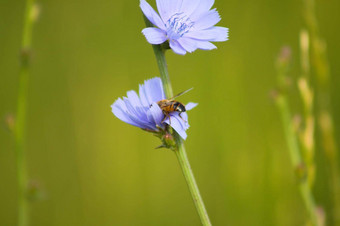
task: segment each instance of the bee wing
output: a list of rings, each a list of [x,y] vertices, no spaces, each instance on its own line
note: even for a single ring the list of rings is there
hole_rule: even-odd
[[[172,100],[190,91],[194,88],[193,87],[189,89],[179,93],[179,94],[176,95],[169,99],[170,100]]]

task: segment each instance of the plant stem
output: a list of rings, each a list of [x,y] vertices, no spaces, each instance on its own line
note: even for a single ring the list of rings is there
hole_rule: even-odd
[[[280,111],[283,124],[289,152],[291,161],[295,172],[299,181],[299,189],[308,213],[312,223],[312,225],[316,226],[318,225],[316,207],[314,199],[311,188],[309,185],[308,180],[307,170],[305,165],[302,161],[301,153],[296,135],[294,131],[294,128],[288,103],[286,97],[280,94],[276,98],[276,103]]]
[[[305,21],[310,34],[311,52],[310,56],[313,68],[314,66],[317,88],[317,97],[318,119],[323,145],[324,152],[329,164],[330,174],[331,178],[330,179],[331,195],[333,203],[333,210],[331,222],[335,225],[340,225],[340,180],[339,163],[338,159],[339,151],[335,136],[333,127],[334,123],[331,106],[330,81],[331,76],[329,62],[328,64],[326,44],[320,35],[315,9],[315,0],[303,0],[304,4]]]
[[[194,202],[198,213],[200,217],[202,225],[206,226],[211,224],[209,217],[205,208],[204,203],[201,196],[197,185],[191,168],[189,162],[185,149],[185,147],[181,138],[177,136],[176,141],[178,148],[175,152],[183,173],[192,196]]]
[[[171,98],[173,95],[173,93],[170,79],[167,67],[167,65],[165,57],[165,51],[166,50],[162,49],[161,45],[152,45],[157,62],[158,67],[160,72],[161,79],[163,84],[165,94],[167,98]],[[153,27],[153,25],[144,15],[144,20],[147,27]]]
[[[300,44],[301,66],[302,72],[300,77],[298,80],[298,86],[300,93],[301,99],[303,104],[304,110],[303,119],[304,117],[304,125],[300,127],[299,137],[304,160],[308,169],[308,176],[309,184],[312,190],[314,182],[316,171],[316,166],[314,162],[315,142],[315,138],[314,134],[315,128],[314,105],[314,92],[311,86],[310,77],[309,49],[309,33],[305,30],[300,31]]]
[[[310,219],[311,224],[314,226],[320,225],[316,207],[311,187],[309,183],[310,177],[306,164],[303,160],[302,153],[298,140],[297,130],[292,118],[289,102],[285,93],[287,89],[287,69],[289,65],[291,57],[290,56],[290,52],[285,48],[280,55],[277,66],[278,70],[278,75],[277,77],[280,90],[275,96],[275,101],[280,113],[285,135],[289,153],[293,169],[298,181],[299,190]]]
[[[32,31],[33,25],[35,18],[34,4],[34,0],[27,0],[24,18],[24,23],[22,36],[21,53],[21,65],[19,77],[19,84],[18,97],[16,118],[15,131],[16,154],[17,162],[18,195],[18,226],[28,226],[28,201],[26,196],[28,179],[27,180],[26,158],[24,148],[24,141],[26,126],[27,93],[28,89],[29,71],[30,52],[32,35]]]
[[[207,226],[211,225],[209,217],[206,210],[197,185],[192,171],[190,165],[182,138],[176,133],[174,135],[176,142],[177,147],[174,151],[176,155],[184,176],[186,180],[188,186],[202,224],[203,226]],[[169,98],[173,96],[173,93],[169,75],[168,72],[167,65],[165,57],[165,50],[159,45],[152,45],[155,54],[163,85],[166,97]],[[153,25],[149,22],[147,18],[144,17],[145,22],[147,27],[152,27]]]

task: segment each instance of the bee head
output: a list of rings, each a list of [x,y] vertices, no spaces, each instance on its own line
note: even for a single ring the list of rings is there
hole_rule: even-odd
[[[178,102],[175,104],[174,105],[175,111],[180,112],[185,112],[186,110],[184,105]]]

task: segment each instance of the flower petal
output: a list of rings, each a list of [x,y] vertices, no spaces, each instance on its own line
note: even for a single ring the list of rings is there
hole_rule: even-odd
[[[228,40],[228,28],[220,27],[216,26],[208,29],[196,31],[192,31],[187,33],[183,36],[190,38],[207,41],[224,41]]]
[[[192,109],[198,105],[198,103],[189,102],[189,103],[185,105],[186,111],[188,111]]]
[[[210,50],[218,48],[215,45],[208,41],[196,40],[197,48],[199,49],[206,50]]]
[[[143,114],[145,115],[146,113],[146,109],[147,111],[148,107],[147,108],[143,106],[140,99],[137,94],[134,90],[132,90],[127,92],[127,96],[129,100],[135,108],[139,113],[139,114]]]
[[[167,39],[166,32],[158,28],[149,27],[142,30],[142,32],[146,38],[149,43],[151,44],[155,44],[155,45],[164,43]]]
[[[156,128],[155,124],[149,121],[147,115],[148,114],[139,114],[134,107],[128,98],[124,97],[124,102],[127,110],[126,113],[130,120],[138,124],[140,128],[146,128],[154,130],[156,130]]]
[[[179,11],[179,12],[183,12],[185,15],[190,16],[196,9],[199,5],[200,4],[200,0],[183,0],[181,7]]]
[[[143,123],[147,122],[146,113],[139,111],[135,108],[136,106],[129,98],[123,97],[123,100],[124,102],[128,113],[138,119],[139,122]]]
[[[214,0],[201,0],[199,5],[198,6],[195,10],[190,17],[193,21],[195,21],[199,18],[202,17],[200,16],[210,10],[214,3]]]
[[[161,126],[161,123],[164,118],[164,115],[161,109],[157,103],[155,101],[151,106],[148,112],[149,115],[150,113],[156,125]]]
[[[164,23],[166,23],[171,16],[177,12],[182,3],[182,0],[156,0],[157,6],[158,11]]]
[[[202,15],[195,23],[194,30],[201,30],[209,28],[217,24],[221,19],[220,15],[219,14],[216,9],[212,9],[214,10],[211,10]]]
[[[196,50],[197,48],[196,41],[192,39],[183,37],[177,40],[179,43],[186,51],[191,53],[192,52]]]
[[[145,87],[145,93],[147,100],[148,98],[149,105],[150,105],[155,102],[165,99],[165,95],[164,93],[161,79],[158,77],[156,77],[145,81],[144,85]]]
[[[135,126],[142,128],[142,125],[138,123],[137,123],[132,120],[128,116],[127,110],[124,101],[120,98],[114,102],[111,106],[113,114],[118,118],[124,122],[132,125]]]
[[[140,3],[140,7],[144,14],[148,19],[150,22],[158,27],[163,30],[166,30],[164,23],[157,13],[155,11],[145,0],[141,0]]]
[[[171,126],[184,140],[187,138],[187,135],[184,128],[183,127],[181,120],[182,120],[181,118],[174,116],[170,116],[171,118],[171,124],[168,117],[165,121],[165,123]]]
[[[181,55],[185,55],[186,54],[186,50],[175,40],[170,40],[169,45],[170,43],[170,48],[176,53]]]

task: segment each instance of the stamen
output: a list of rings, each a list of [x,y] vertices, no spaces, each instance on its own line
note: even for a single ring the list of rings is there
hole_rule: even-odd
[[[194,26],[194,22],[192,22],[188,16],[184,15],[184,13],[177,13],[170,17],[170,18],[165,25],[167,29],[167,34],[170,40],[171,39],[177,39],[181,37],[185,34],[189,32],[192,27]]]

